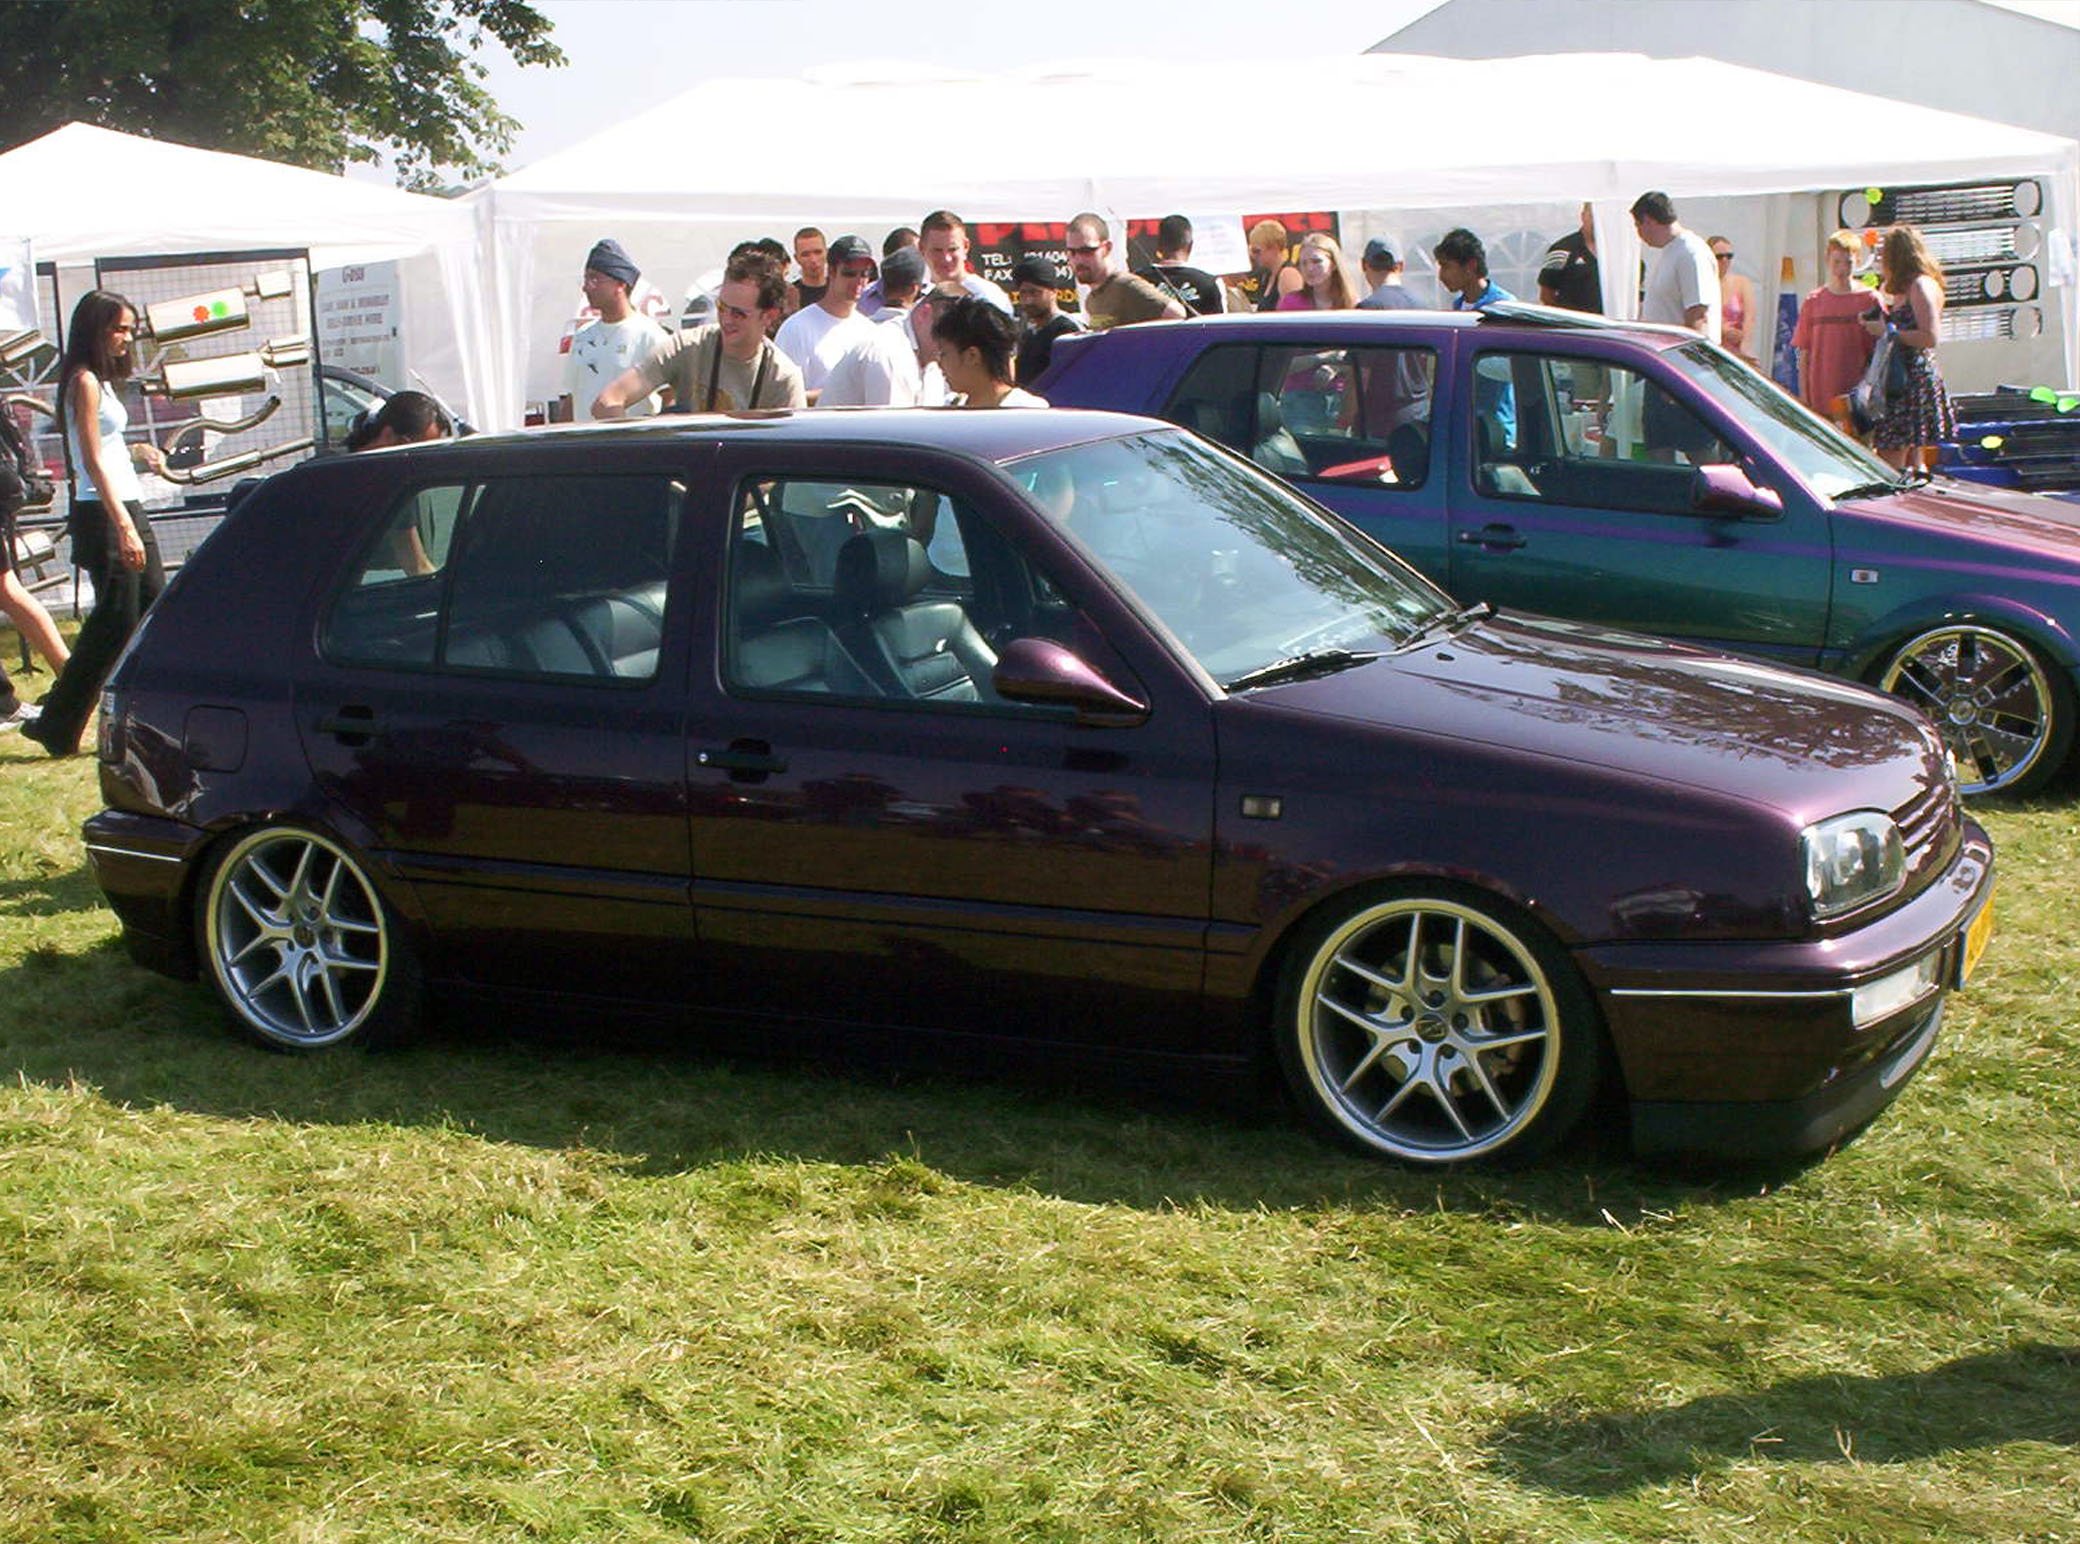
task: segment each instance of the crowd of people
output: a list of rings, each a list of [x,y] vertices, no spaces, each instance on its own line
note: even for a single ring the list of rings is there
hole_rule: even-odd
[[[1366,242],[1356,274],[1333,235],[1309,231],[1297,244],[1280,221],[1261,220],[1246,232],[1252,271],[1234,287],[1192,265],[1194,229],[1181,214],[1160,221],[1152,263],[1130,270],[1105,218],[1087,211],[1066,222],[1066,269],[1050,255],[1028,254],[1011,269],[1011,294],[973,269],[966,222],[943,209],[888,234],[878,254],[862,237],[799,229],[790,249],[767,237],[733,249],[713,299],[714,321],[671,332],[633,304],[641,270],[620,242],[603,238],[586,256],[581,287],[594,317],[570,337],[556,418],[614,419],[659,413],[829,406],[1046,407],[1027,385],[1046,370],[1055,343],[1069,333],[1248,308],[1258,311],[1414,308],[1400,257],[1383,238]],[[0,668],[0,722],[60,756],[74,754],[107,672],[165,580],[137,473],[160,462],[155,445],[126,443],[121,386],[134,367],[138,309],[118,294],[96,289],[76,304],[59,372],[58,409],[77,488],[68,523],[75,566],[91,578],[95,602],[72,650],[13,570],[12,509],[0,552],[0,607],[58,677],[39,709],[24,702]],[[1944,298],[1941,268],[1913,227],[1890,229],[1878,251],[1876,290],[1854,282],[1860,239],[1837,231],[1824,246],[1825,281],[1803,300],[1793,337],[1802,400],[1865,438],[1890,465],[1904,466],[1955,434],[1955,416],[1935,358]],[[1648,258],[1641,293],[1641,319],[1692,329],[1753,363],[1751,337],[1760,320],[1754,286],[1732,271],[1733,243],[1687,230],[1666,192],[1643,193],[1629,211]],[[1543,304],[1600,313],[1604,300],[1591,206],[1583,204],[1579,228],[1552,243],[1537,274]],[[1461,227],[1445,233],[1430,254],[1453,309],[1478,309],[1516,298],[1492,279],[1482,238]],[[438,438],[454,428],[432,397],[403,391],[348,437],[349,451]],[[1080,311],[1064,309],[1063,297],[1081,294]]]

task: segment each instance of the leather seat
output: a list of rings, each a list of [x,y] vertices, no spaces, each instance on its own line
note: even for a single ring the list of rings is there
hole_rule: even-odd
[[[839,551],[836,576],[837,601],[843,616],[841,638],[851,644],[892,695],[915,700],[969,702],[995,700],[988,682],[997,662],[995,654],[957,601],[918,599],[933,573],[924,548],[904,531],[880,529],[853,536]]]
[[[824,619],[809,613],[789,585],[777,554],[761,543],[741,542],[735,549],[732,578],[732,683],[765,690],[862,696],[884,695]]]

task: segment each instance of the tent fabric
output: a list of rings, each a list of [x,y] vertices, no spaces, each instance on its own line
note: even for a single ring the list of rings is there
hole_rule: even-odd
[[[1569,54],[1481,61],[1366,53],[1277,64],[1087,60],[979,77],[916,65],[870,63],[821,69],[794,79],[715,79],[474,193],[483,223],[500,334],[486,343],[500,422],[517,422],[532,355],[555,344],[547,317],[563,318],[584,247],[603,233],[620,236],[662,280],[661,250],[689,274],[716,262],[736,240],[813,221],[827,231],[879,231],[949,206],[970,220],[1059,219],[1086,208],[1117,218],[1186,209],[1372,211],[1593,200],[1609,276],[1629,272],[1638,247],[1625,210],[1643,189],[1712,198],[2050,173],[2055,194],[2052,224],[2072,231],[2080,148],[2074,141],[1705,59],[1654,60],[1631,54]],[[1265,133],[1261,106],[1274,84],[1290,100],[1304,83],[1304,107]],[[2073,288],[2064,291],[2068,347],[2074,343]]]
[[[71,123],[0,155],[0,233],[29,238],[35,260],[80,270],[100,259],[266,249],[307,249],[315,270],[390,260],[410,261],[418,271],[405,305],[408,315],[424,318],[425,352],[418,365],[439,379],[438,390],[460,396],[472,421],[484,421],[492,406],[489,381],[477,367],[485,351],[474,342],[491,326],[479,293],[477,217],[455,203],[282,164]]]
[[[109,257],[270,248],[308,248],[318,268],[404,257],[430,248],[447,226],[466,234],[469,225],[441,200],[272,162],[150,139],[73,122],[0,155],[0,219],[10,234],[30,237],[37,260],[73,266]]]

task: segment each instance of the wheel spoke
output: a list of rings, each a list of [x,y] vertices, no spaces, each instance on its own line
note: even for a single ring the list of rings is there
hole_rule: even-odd
[[[330,1027],[337,1027],[346,1022],[348,1016],[340,998],[334,972],[324,961],[319,960],[316,976],[322,986],[327,1005],[330,1011]]]
[[[1364,1075],[1369,1072],[1387,1051],[1390,1042],[1383,1037],[1378,1037],[1366,1053],[1339,1085],[1339,1091],[1348,1094]]]
[[[1496,1088],[1481,1062],[1478,1054],[1470,1054],[1464,1059],[1473,1077],[1494,1107],[1499,1117],[1506,1123],[1512,1116],[1513,1111]]]
[[[227,887],[228,893],[257,927],[270,934],[278,934],[283,927],[278,911],[271,910],[247,894],[241,879],[234,879]],[[264,881],[268,876],[260,874]]]
[[[1376,1036],[1385,1033],[1390,1027],[1372,1016],[1351,1008],[1328,996],[1319,998],[1322,1005]]]
[[[382,930],[378,925],[341,917],[330,918],[330,924],[337,932],[361,935],[380,935]]]
[[[1404,992],[1407,988],[1407,980],[1396,981],[1385,976],[1345,954],[1338,954],[1334,963],[1340,968],[1358,977],[1369,984],[1389,993]]]
[[[1536,986],[1527,984],[1497,988],[1481,991],[1468,991],[1460,994],[1460,1002],[1467,1007],[1477,1007],[1525,997],[1536,997],[1538,990]]]
[[[1473,1137],[1473,1131],[1460,1112],[1448,1083],[1438,1078],[1426,1079],[1425,1085],[1458,1132],[1462,1140],[1470,1141]]]
[[[1520,1032],[1483,1035],[1477,1039],[1469,1038],[1467,1043],[1481,1052],[1505,1049],[1516,1045],[1542,1041],[1548,1037],[1545,1029],[1534,1029]]]

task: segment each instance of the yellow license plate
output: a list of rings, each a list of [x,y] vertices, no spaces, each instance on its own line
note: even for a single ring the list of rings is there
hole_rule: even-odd
[[[1994,912],[1991,894],[1965,931],[1957,975],[1956,985],[1961,988],[1966,984],[1977,965],[1991,937]]]

